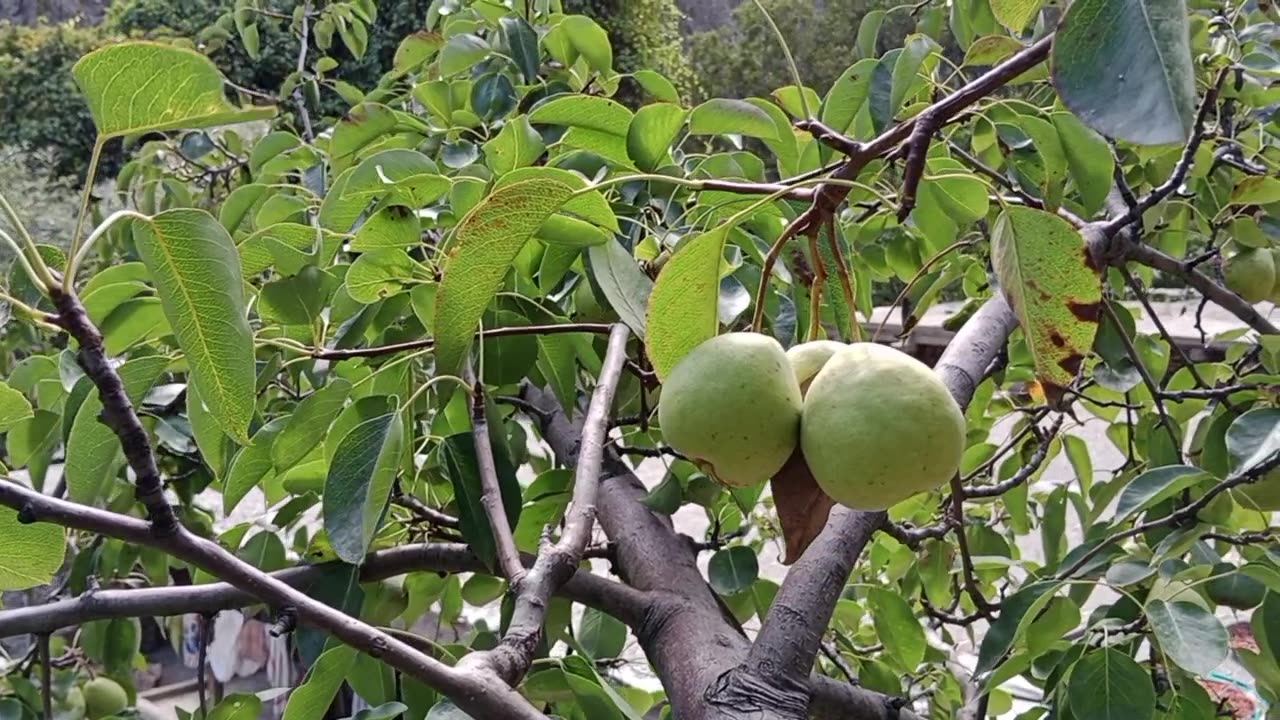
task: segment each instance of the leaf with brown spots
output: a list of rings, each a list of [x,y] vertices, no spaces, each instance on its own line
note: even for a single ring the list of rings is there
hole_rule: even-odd
[[[815,482],[799,448],[797,448],[787,462],[771,479],[771,488],[785,544],[785,555],[782,564],[789,565],[795,562],[824,528],[830,511],[835,503]]]
[[[484,310],[494,298],[519,251],[545,221],[572,197],[574,189],[552,176],[533,178],[499,188],[491,193],[461,221],[449,246],[443,277],[436,294],[435,331],[436,370],[438,374],[459,374]]]
[[[1027,207],[1010,206],[997,220],[993,230],[991,251],[994,268],[1003,290],[1019,320],[1035,363],[1037,377],[1050,404],[1061,405],[1064,390],[1077,376],[1098,328],[1101,303],[1101,282],[1097,271],[1091,266],[1085,243],[1077,231],[1065,220],[1054,214]]]

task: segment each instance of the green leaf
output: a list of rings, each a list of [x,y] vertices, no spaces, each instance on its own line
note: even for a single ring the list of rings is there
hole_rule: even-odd
[[[1102,136],[1086,126],[1070,113],[1059,112],[1052,115],[1052,120],[1087,217],[1095,214],[1102,208],[1112,183],[1114,159],[1110,146]]]
[[[283,720],[313,720],[324,716],[328,710],[355,661],[356,651],[348,646],[340,645],[323,652],[310,667],[302,683],[290,694],[283,716]]]
[[[550,246],[579,249],[601,245],[612,240],[611,234],[588,222],[562,214],[553,214],[544,221],[535,234],[538,239]]]
[[[312,327],[321,317],[324,309],[338,283],[337,279],[330,274],[313,266],[307,266],[296,275],[271,282],[264,285],[258,299],[258,313],[264,321],[290,325]]]
[[[1262,408],[1249,411],[1232,421],[1225,435],[1226,448],[1231,460],[1231,469],[1233,473],[1242,474],[1265,462],[1280,451],[1280,408]]]
[[[22,393],[9,387],[6,383],[0,380],[0,433],[6,432],[16,425],[34,416],[30,403]]]
[[[763,110],[743,100],[729,99],[711,99],[694,108],[689,117],[689,134],[697,135],[737,134],[765,139],[778,140],[778,130],[772,118]]]
[[[669,260],[660,273],[649,299],[646,326],[646,350],[660,379],[664,379],[679,359],[699,344],[715,335],[718,329],[718,305],[721,264],[729,225],[722,225],[686,241]]]
[[[93,391],[80,406],[68,436],[65,468],[68,496],[74,502],[93,504],[99,500],[105,484],[118,468],[122,455],[118,437],[101,419],[103,405],[99,394]],[[118,371],[129,400],[136,405],[169,365],[169,359],[161,356],[135,358],[122,365]]]
[[[435,352],[438,374],[459,374],[483,312],[498,290],[511,264],[525,243],[551,214],[564,205],[573,192],[572,188],[556,179],[536,177],[497,189],[469,213],[459,225],[444,262],[444,275],[437,291],[435,324],[436,338]]]
[[[1157,599],[1148,603],[1146,613],[1161,649],[1176,664],[1196,676],[1206,677],[1226,659],[1228,654],[1228,633],[1220,620],[1207,610],[1191,602],[1169,602]]]
[[[541,156],[545,149],[541,135],[530,125],[528,116],[520,115],[507,121],[497,135],[483,145],[486,161],[496,175],[501,176],[513,170],[531,165]]]
[[[248,693],[235,693],[227,696],[209,711],[209,720],[254,720],[259,717],[262,707],[262,701],[258,696]]]
[[[633,79],[637,81],[646,92],[659,102],[668,103],[679,105],[681,100],[678,90],[666,77],[656,71],[648,69],[639,69],[632,74]]]
[[[116,618],[87,623],[81,627],[81,647],[88,656],[104,667],[107,673],[119,675],[127,674],[132,668],[140,647],[141,632],[139,620],[130,618]]]
[[[1028,618],[1034,618],[1037,613],[1032,611],[1048,603],[1059,584],[1053,581],[1036,581],[1023,586],[1003,601],[1000,614],[981,641],[978,660],[975,669],[976,674],[985,674],[996,668],[1007,651],[1014,646],[1021,633],[1030,622],[1023,622]]]
[[[1113,648],[1105,648],[1086,655],[1072,668],[1068,694],[1071,711],[1077,717],[1092,720],[1150,720],[1153,716],[1156,699],[1151,679],[1147,672],[1127,655]]]
[[[483,493],[473,439],[470,432],[449,435],[443,442],[440,451],[459,509],[460,528],[473,552],[491,569],[496,568],[496,547],[490,525],[481,500]],[[504,453],[494,452],[494,461],[503,498],[503,504],[511,527],[518,527],[521,502],[520,488],[515,471]]]
[[[868,601],[877,634],[885,645],[887,653],[899,662],[900,668],[909,672],[914,670],[923,660],[926,649],[926,641],[923,629],[908,604],[900,595],[875,586],[868,592]]]
[[[352,250],[362,252],[390,248],[408,248],[418,245],[421,241],[421,231],[418,217],[412,209],[401,205],[390,205],[377,211],[365,221],[357,231],[351,245]]]
[[[519,70],[526,84],[534,83],[537,79],[540,60],[537,35],[529,23],[519,16],[505,16],[499,19],[499,26],[510,56]]]
[[[1149,470],[1136,477],[1126,486],[1121,494],[1116,508],[1115,521],[1120,522],[1135,512],[1148,508],[1166,499],[1187,488],[1191,487],[1212,476],[1199,468],[1182,465],[1174,465]]]
[[[347,271],[344,282],[348,294],[352,300],[362,304],[372,304],[400,291],[413,276],[417,264],[403,249],[393,248],[367,252],[359,256]]]
[[[272,462],[277,471],[284,472],[297,464],[322,442],[330,425],[342,409],[347,398],[352,390],[352,384],[343,378],[332,378],[324,387],[313,393],[300,402],[289,417],[287,424],[279,433],[271,444],[270,451]]]
[[[483,39],[476,35],[468,33],[452,36],[440,52],[437,63],[437,67],[441,77],[449,77],[471,69],[482,60],[490,54],[490,47]]]
[[[223,478],[226,472],[231,444],[229,439],[219,426],[208,410],[199,393],[197,384],[190,380],[187,385],[187,417],[195,441],[202,457],[217,479]]]
[[[0,545],[0,590],[21,590],[49,583],[62,565],[66,547],[64,531],[60,526],[44,522],[28,523],[20,522],[17,511],[9,508],[0,508],[0,535],[4,540]]]
[[[361,150],[380,138],[391,133],[396,127],[398,120],[393,110],[387,106],[375,103],[363,103],[352,108],[334,128],[329,146],[331,172],[336,176],[354,164]]]
[[[891,79],[891,89],[889,101],[890,115],[896,115],[916,86],[918,77],[927,57],[939,47],[931,38],[924,35],[912,35],[906,39],[902,51],[898,56],[893,68]]]
[[[869,12],[864,15],[859,24],[855,45],[859,59],[873,59],[877,56],[876,47],[880,30],[887,15],[886,11],[877,9]]]
[[[618,103],[609,99],[595,96],[572,95],[555,97],[537,106],[529,115],[530,123],[559,125],[571,128],[559,141],[564,145],[585,149],[624,165],[630,162],[627,152],[627,134],[633,118],[631,111]]]
[[[1009,207],[998,218],[992,234],[992,261],[996,274],[1028,340],[1027,346],[1035,363],[1037,376],[1051,402],[1057,402],[1064,389],[1073,381],[1093,343],[1101,308],[1101,283],[1096,271],[1092,268],[1082,238],[1068,222],[1054,214],[1026,207]]]
[[[175,209],[158,214],[148,223],[136,225],[135,242],[139,252],[153,276],[167,319],[210,411],[227,434],[239,442],[246,442],[256,400],[253,335],[247,320],[238,251],[226,230],[207,212],[191,209]]]
[[[650,295],[653,290],[653,281],[639,269],[635,259],[619,243],[611,241],[588,249],[586,256],[588,269],[610,306],[637,337],[643,339],[646,331],[645,314]]]
[[[567,35],[572,44],[596,72],[606,75],[611,74],[613,62],[612,50],[608,34],[602,27],[589,17],[582,15],[572,15],[564,19],[559,26]]]
[[[232,462],[225,481],[223,492],[224,513],[230,514],[244,497],[266,477],[273,469],[271,449],[275,439],[288,423],[288,416],[274,419],[256,431],[250,443],[239,452]]]
[[[1070,5],[1055,34],[1052,51],[1053,82],[1063,103],[1088,126],[1106,136],[1146,145],[1182,143],[1189,135],[1193,126],[1196,100],[1187,11],[1183,0],[1081,0]]]
[[[745,546],[737,546],[717,551],[711,558],[708,565],[708,577],[713,590],[722,595],[734,595],[750,588],[758,576],[758,563],[754,550]]]
[[[1019,35],[1039,12],[1043,0],[990,0],[991,10],[997,20],[1007,28]]]
[[[275,116],[275,107],[236,108],[226,101],[223,90],[223,79],[213,62],[197,51],[153,42],[126,42],[100,48],[82,57],[72,69],[75,81],[85,95],[101,139],[144,132],[201,128],[257,120]]]
[[[576,636],[579,644],[589,657],[595,660],[600,660],[620,657],[625,647],[627,628],[623,623],[612,616],[594,608],[586,608],[583,613]]]
[[[1247,205],[1252,204],[1265,205],[1280,202],[1280,180],[1273,177],[1263,176],[1254,176],[1241,179],[1235,186],[1231,194],[1230,202],[1234,205]]]
[[[850,66],[833,84],[823,102],[821,113],[821,118],[825,124],[842,133],[849,134],[858,113],[865,105],[869,95],[872,75],[878,63],[875,59],[867,57]],[[868,23],[865,16],[862,24]]]
[[[365,421],[351,430],[340,442],[326,478],[323,499],[324,526],[330,542],[339,558],[353,565],[362,562],[381,520],[402,458],[404,425],[394,412]]]
[[[686,111],[678,105],[663,103],[654,103],[641,108],[633,117],[627,136],[627,145],[629,156],[638,168],[647,172],[652,172],[670,160],[669,149],[685,120]]]

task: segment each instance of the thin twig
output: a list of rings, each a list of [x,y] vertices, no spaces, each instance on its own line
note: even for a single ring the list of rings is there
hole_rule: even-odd
[[[468,367],[463,378],[473,387],[471,407],[472,434],[482,491],[481,502],[494,539],[498,564],[502,574],[512,586],[518,586],[527,572],[521,563],[506,510],[491,442],[487,417],[484,385],[476,379],[473,371]]]

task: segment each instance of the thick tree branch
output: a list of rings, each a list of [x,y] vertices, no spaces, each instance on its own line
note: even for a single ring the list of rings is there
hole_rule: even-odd
[[[208,614],[258,604],[260,599],[225,582],[190,586],[176,586],[132,589],[102,589],[60,601],[0,611],[0,638],[26,634],[42,634],[100,619],[175,616],[189,613]],[[484,573],[490,572],[466,545],[458,543],[428,543],[405,545],[371,553],[360,568],[361,582],[371,582],[415,572]],[[649,599],[643,594],[622,584],[579,570],[562,588],[563,596],[612,615],[628,624],[638,624],[645,614]],[[327,565],[305,565],[271,573],[274,578],[293,587],[306,587],[326,575]],[[139,530],[146,537],[145,522],[119,515],[111,520],[125,536]],[[0,481],[0,493],[4,487],[4,481]]]
[[[496,674],[512,685],[516,685],[528,670],[542,635],[543,622],[549,598],[575,573],[586,549],[595,524],[596,502],[612,406],[626,357],[625,351],[630,332],[624,324],[616,324],[611,332],[605,359],[582,426],[575,475],[573,499],[559,540],[555,544],[544,543],[531,570],[513,583],[516,589],[515,603],[508,629],[499,645],[480,657]]]
[[[283,581],[246,564],[215,543],[195,535],[179,525],[166,537],[156,537],[147,522],[50,497],[6,479],[0,481],[0,504],[17,509],[23,522],[51,522],[68,528],[92,532],[158,548],[178,559],[203,569],[260,600],[277,607],[290,607],[296,611],[300,620],[331,634],[343,642],[441,691],[474,716],[537,719],[544,717],[496,676],[451,667],[368,625],[293,588]]]

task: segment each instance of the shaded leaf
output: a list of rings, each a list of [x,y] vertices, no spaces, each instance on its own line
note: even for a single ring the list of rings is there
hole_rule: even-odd
[[[752,549],[744,545],[718,550],[711,558],[708,564],[708,577],[713,590],[722,595],[734,595],[747,589],[753,584],[758,576],[758,562]]]
[[[342,409],[353,385],[343,378],[332,378],[325,386],[311,394],[301,401],[287,419],[287,423],[271,444],[270,453],[275,468],[282,472],[296,465],[314,448],[322,442],[330,425]]]
[[[1228,633],[1221,621],[1201,606],[1188,602],[1169,602],[1157,599],[1147,603],[1146,612],[1161,649],[1179,666],[1196,676],[1208,676],[1228,657]]]
[[[1190,466],[1174,465],[1149,470],[1134,478],[1124,489],[1117,504],[1115,518],[1118,523],[1133,513],[1150,507],[1166,499],[1187,488],[1191,487],[1212,476],[1199,468]]]
[[[380,523],[401,461],[404,426],[396,412],[366,420],[353,428],[340,442],[326,478],[323,496],[324,527],[334,550],[343,561],[353,564],[361,562]]]
[[[1149,720],[1153,716],[1156,698],[1150,677],[1146,671],[1127,655],[1113,648],[1104,648],[1087,655],[1076,664],[1072,670],[1068,694],[1071,709],[1076,717],[1094,720]]]
[[[275,439],[288,422],[288,417],[276,418],[264,425],[255,432],[250,443],[239,452],[231,463],[223,489],[223,511],[229,514],[250,491],[272,472],[273,466],[271,451]]]
[[[483,492],[473,439],[470,432],[451,435],[441,443],[440,453],[458,505],[460,528],[473,552],[490,568],[497,568],[494,536],[482,503]],[[511,527],[517,527],[521,508],[521,494],[515,471],[506,456],[495,449],[494,458],[505,511]]]
[[[587,266],[596,284],[619,317],[639,338],[644,339],[646,330],[646,309],[654,284],[639,268],[635,260],[619,243],[611,241],[588,249],[586,254]]]
[[[1189,135],[1194,121],[1195,89],[1186,6],[1182,0],[1081,0],[1070,5],[1055,34],[1052,51],[1053,82],[1063,103],[1088,126],[1104,135],[1140,144],[1182,143]]]
[[[283,720],[311,720],[324,716],[337,694],[355,660],[356,650],[348,646],[340,645],[322,653],[311,666],[301,684],[290,694],[283,716]]]

